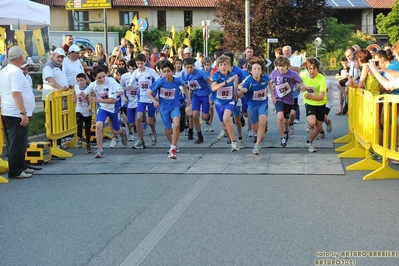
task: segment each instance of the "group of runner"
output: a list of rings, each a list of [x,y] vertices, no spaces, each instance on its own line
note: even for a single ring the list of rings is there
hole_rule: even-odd
[[[274,63],[276,68],[269,76],[265,75],[265,60],[252,56],[245,61],[245,71],[233,65],[234,56],[227,53],[216,58],[213,70],[209,68],[210,60],[203,60],[209,65],[204,69],[196,68],[196,59],[188,57],[181,62],[172,63],[168,60],[158,63],[156,68],[159,72],[145,65],[147,60],[144,54],[137,55],[135,59],[128,62],[128,72],[118,75],[119,83],[107,76],[107,69],[101,66],[95,67],[92,72],[95,79],[82,93],[88,100],[86,104],[97,103],[96,130],[97,151],[95,158],[103,158],[102,131],[105,122],[108,117],[115,137],[119,134],[125,147],[128,139],[132,140],[133,129],[137,131],[137,140],[132,147],[136,149],[145,149],[143,121],[146,120],[151,129],[151,146],[157,145],[157,134],[155,127],[156,113],[159,111],[166,135],[170,143],[169,158],[176,159],[178,150],[177,146],[180,133],[184,131],[185,121],[191,118],[197,133],[196,145],[205,142],[201,131],[200,116],[207,126],[211,126],[213,104],[223,130],[220,135],[228,137],[232,153],[244,147],[242,140],[242,129],[237,130],[238,136],[237,140],[231,116],[233,115],[236,126],[241,126],[242,113],[247,114],[249,127],[255,134],[253,153],[259,156],[263,137],[267,129],[269,92],[277,113],[278,129],[281,136],[280,147],[286,147],[290,134],[293,134],[293,123],[298,102],[296,96],[302,91],[306,110],[309,137],[305,145],[309,152],[316,152],[312,142],[322,130],[322,125],[325,120],[327,99],[327,85],[325,77],[320,72],[320,62],[315,58],[307,58],[304,63],[305,71],[299,72],[300,67],[291,65],[292,60],[297,60],[284,55],[277,58]],[[120,118],[120,107],[124,106],[125,120],[126,127],[121,127]],[[192,126],[187,138],[194,139]],[[328,129],[331,129],[331,122],[327,119]],[[180,67],[176,63],[183,64],[182,69],[175,69]],[[292,50],[287,45],[284,49]],[[253,49],[247,46],[246,51]]]

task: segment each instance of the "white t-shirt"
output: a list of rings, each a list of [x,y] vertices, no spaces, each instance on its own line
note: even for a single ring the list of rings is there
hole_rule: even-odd
[[[63,70],[65,73],[67,77],[68,83],[71,86],[75,86],[73,85],[77,84],[76,77],[79,73],[85,73],[81,62],[79,59],[74,61],[72,61],[68,58],[65,58],[63,62]]]
[[[138,98],[138,102],[148,103],[152,103],[148,96],[150,89],[151,86],[159,77],[155,70],[150,68],[146,67],[146,69],[142,72],[138,69],[135,70],[132,75],[129,84],[129,86],[135,88],[139,87]]]
[[[326,105],[327,108],[331,109],[334,103],[334,89],[338,89],[339,82],[334,80],[329,80],[328,78],[327,83],[327,101],[328,101]]]
[[[76,96],[76,107],[75,109],[76,113],[80,113],[85,117],[87,117],[91,116],[91,113],[89,113],[88,108],[89,106],[86,97],[89,93],[88,88],[88,86],[85,87],[87,88],[81,89],[77,83],[74,87],[74,89]],[[83,95],[81,94],[83,91]]]
[[[13,92],[20,92],[24,103],[25,110],[28,116],[31,116],[34,110],[35,106],[35,98],[32,89],[29,85],[28,81],[20,68],[12,64],[8,64],[7,66],[0,71],[0,81],[1,87],[0,91],[1,101],[1,107],[2,115],[7,116],[16,117],[21,118],[20,110],[18,109],[14,99],[12,95]]]
[[[93,92],[97,98],[107,99],[112,98],[117,99],[118,82],[117,84],[115,81],[116,80],[108,79],[109,78],[105,79],[104,84],[99,84],[95,81],[90,84],[89,85],[85,91],[87,94],[91,92]],[[102,109],[109,112],[114,113],[116,112],[115,108],[115,104],[107,103],[98,103],[100,107],[100,109]]]
[[[301,62],[300,58],[296,57],[298,56],[291,55],[289,59],[290,60],[290,64],[291,66],[300,68],[301,66]]]
[[[52,60],[51,61],[47,63],[43,69],[42,73],[43,83],[42,100],[44,101],[47,94],[48,94],[56,90],[58,90],[49,84],[47,80],[48,78],[52,78],[61,86],[67,86],[68,88],[68,81],[65,73],[60,67],[55,65]]]
[[[131,87],[130,90],[126,91],[124,91],[126,98],[127,96],[128,102],[128,108],[135,108],[137,107],[138,97],[137,98],[138,91],[138,87]],[[128,86],[132,75],[132,73],[128,72],[121,76],[120,82],[120,86],[122,90]]]

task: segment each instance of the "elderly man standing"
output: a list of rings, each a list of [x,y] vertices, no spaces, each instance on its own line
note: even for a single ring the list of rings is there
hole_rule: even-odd
[[[68,82],[67,77],[65,73],[62,69],[62,64],[64,60],[65,54],[64,50],[61,48],[56,48],[53,53],[51,60],[44,66],[42,73],[43,83],[42,100],[45,101],[46,95],[57,90],[65,91],[68,90]],[[62,145],[61,139],[57,139],[57,147],[62,149],[66,149],[67,147]],[[45,108],[45,103],[44,106]]]
[[[8,158],[9,168],[8,177],[11,179],[17,179],[30,178],[35,170],[29,168],[25,161],[25,155],[28,143],[28,133],[29,117],[32,116],[35,106],[35,102],[34,95],[31,88],[20,67],[24,64],[24,52],[19,46],[13,46],[8,53],[9,64],[0,72],[1,96],[1,102],[2,118],[4,122],[5,129],[9,137],[10,150]]]

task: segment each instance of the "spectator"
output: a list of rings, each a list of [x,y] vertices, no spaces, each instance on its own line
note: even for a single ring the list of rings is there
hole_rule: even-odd
[[[25,161],[25,155],[28,144],[28,133],[29,117],[31,117],[35,107],[35,99],[32,90],[20,67],[24,64],[24,52],[19,46],[12,46],[8,52],[9,63],[0,73],[0,84],[2,84],[2,89],[0,89],[2,117],[5,129],[9,138],[10,149],[8,157],[9,168],[8,175],[8,179],[19,179],[30,178],[35,170],[29,168]]]
[[[68,51],[70,47],[73,43],[73,36],[71,35],[66,35],[64,39],[64,43],[61,48],[63,49],[65,53],[68,53]]]
[[[238,65],[238,67],[242,69],[246,69],[247,67],[247,62],[252,58],[253,54],[253,48],[250,46],[249,46],[245,48],[245,53],[244,51],[245,58],[239,60]]]
[[[96,47],[95,48],[95,52],[94,57],[95,55],[96,60],[93,61],[97,61],[97,65],[101,66],[104,65],[108,65],[109,61],[107,54],[104,51],[103,45],[101,43],[97,43]]]

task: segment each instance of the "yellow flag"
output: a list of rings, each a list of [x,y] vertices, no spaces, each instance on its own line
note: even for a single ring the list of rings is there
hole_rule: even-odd
[[[133,18],[129,28],[125,35],[125,39],[132,43],[135,49],[135,52],[140,52],[141,50],[140,40],[139,33],[139,28],[137,16],[136,14]]]
[[[183,44],[184,45],[188,47],[191,47],[190,38],[190,26],[188,26],[186,34],[184,39]]]
[[[42,33],[41,29],[35,29],[37,30],[33,30],[33,38],[37,48],[38,54],[39,55],[41,56],[45,54],[45,50],[44,43],[42,35]]]
[[[25,57],[29,55],[28,54],[26,51],[25,44],[25,36],[24,31],[18,30],[16,30],[15,33],[15,35],[18,45],[25,53],[24,55]]]
[[[175,54],[176,56],[176,51],[175,34],[175,29],[173,24],[172,27],[170,31],[167,39],[164,45],[169,47],[170,55],[172,58]]]
[[[5,42],[6,38],[5,33],[6,35],[6,29],[1,27],[0,28],[0,54],[4,54],[5,52]]]

